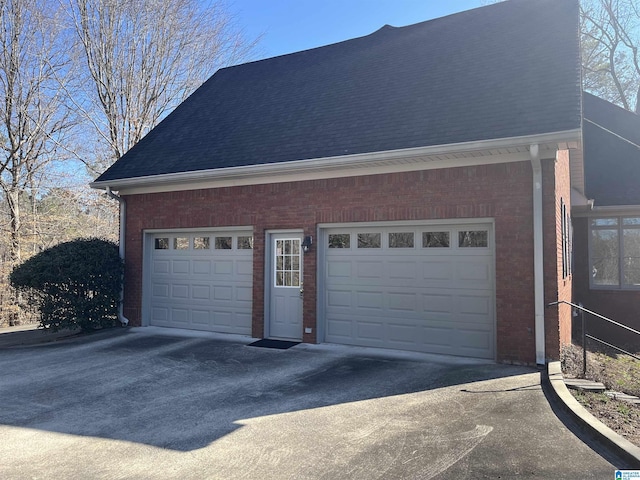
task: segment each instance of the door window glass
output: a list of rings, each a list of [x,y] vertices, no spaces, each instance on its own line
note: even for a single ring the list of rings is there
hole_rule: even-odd
[[[300,271],[301,267],[300,248],[300,239],[277,239],[275,242],[275,286],[282,287],[300,287]]]

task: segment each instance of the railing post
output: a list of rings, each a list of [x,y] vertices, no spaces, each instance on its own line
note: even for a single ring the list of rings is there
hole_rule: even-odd
[[[586,376],[587,364],[586,338],[585,319],[584,310],[581,309],[581,323],[582,337],[583,359],[583,377]],[[582,303],[579,303],[579,304],[582,309]]]

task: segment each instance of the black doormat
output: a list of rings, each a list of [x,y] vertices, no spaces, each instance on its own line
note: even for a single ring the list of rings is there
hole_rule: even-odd
[[[299,344],[301,342],[288,341],[269,339],[262,339],[255,342],[248,344],[248,346],[261,347],[265,348],[280,349],[287,349]]]

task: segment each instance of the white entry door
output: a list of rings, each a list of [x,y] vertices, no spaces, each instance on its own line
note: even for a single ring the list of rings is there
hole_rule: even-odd
[[[279,233],[271,235],[270,276],[269,329],[268,336],[272,338],[292,340],[302,340],[302,298],[303,294],[302,271],[302,234]]]

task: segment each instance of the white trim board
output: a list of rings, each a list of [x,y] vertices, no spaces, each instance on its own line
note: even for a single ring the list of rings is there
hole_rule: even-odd
[[[580,130],[538,135],[423,147],[284,162],[204,170],[94,182],[89,185],[93,188],[118,190],[121,195],[138,194],[262,184],[334,178],[468,166],[529,161],[530,156],[528,150],[531,143],[540,143],[544,157],[554,158],[558,148],[577,148],[580,141]]]

